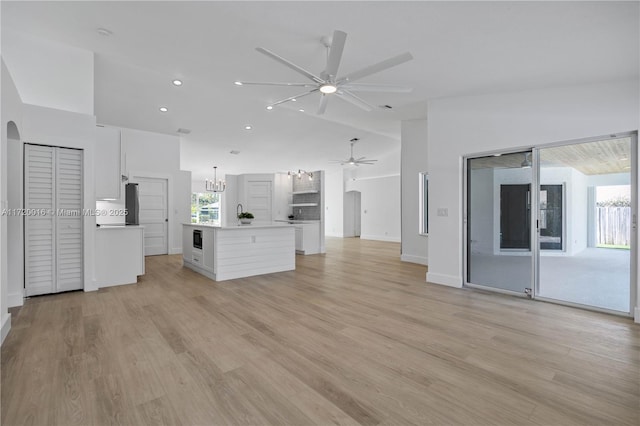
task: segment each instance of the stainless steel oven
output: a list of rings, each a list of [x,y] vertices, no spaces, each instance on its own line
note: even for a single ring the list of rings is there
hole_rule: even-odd
[[[193,233],[193,247],[197,249],[202,249],[202,230],[194,230]]]

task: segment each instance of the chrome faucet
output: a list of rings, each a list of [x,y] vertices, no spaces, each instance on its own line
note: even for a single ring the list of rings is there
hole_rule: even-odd
[[[241,214],[242,212],[243,214],[243,208],[242,204],[239,203],[237,206],[237,215]]]

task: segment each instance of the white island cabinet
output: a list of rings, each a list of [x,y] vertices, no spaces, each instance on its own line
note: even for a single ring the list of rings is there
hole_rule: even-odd
[[[285,271],[295,270],[295,228],[288,224],[275,224],[219,227],[200,224],[183,224],[183,265],[216,281],[220,281],[238,278]]]

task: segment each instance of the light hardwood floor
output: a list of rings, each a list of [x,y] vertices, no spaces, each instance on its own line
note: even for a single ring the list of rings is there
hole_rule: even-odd
[[[13,311],[13,327],[2,348],[2,425],[107,425],[111,424],[228,425],[398,424],[437,425],[640,425],[640,327],[628,319],[554,305],[471,290],[455,289],[424,283],[426,267],[399,262],[399,244],[343,239],[327,239],[327,255],[297,256],[297,271],[216,283],[181,267],[181,256],[147,257],[146,274],[137,285],[116,287],[92,293],[79,292],[29,299],[21,309]]]

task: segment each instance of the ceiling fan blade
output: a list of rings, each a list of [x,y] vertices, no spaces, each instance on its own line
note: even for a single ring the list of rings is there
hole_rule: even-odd
[[[366,111],[371,111],[375,108],[368,103],[347,90],[339,90],[336,94],[338,97],[357,106],[362,109]]]
[[[316,88],[307,92],[286,98],[275,102],[270,104],[271,106],[275,106],[292,100],[294,99],[298,99],[313,93],[320,90]]]
[[[408,52],[404,53],[380,62],[346,75],[339,79],[338,84],[354,81],[370,75],[387,69],[403,63],[413,59],[413,56]]]
[[[362,156],[364,157],[357,158],[355,161],[361,161],[365,159],[367,157]]]
[[[297,72],[318,83],[323,83],[323,80],[319,77],[304,69],[293,63],[270,51],[261,47],[256,48],[256,50],[261,53],[271,58]]]
[[[341,88],[351,91],[358,92],[375,92],[398,93],[409,93],[413,91],[413,88],[404,86],[387,85],[367,84],[350,83],[341,85]]]
[[[328,101],[328,96],[324,94],[322,94],[320,99],[320,103],[317,112],[318,115],[323,115],[326,110],[327,105]]]
[[[317,85],[318,84],[310,83],[295,83],[273,82],[252,82],[238,81],[239,85],[256,85],[277,86],[300,87],[316,87]]]
[[[324,74],[326,75],[326,79],[335,80],[336,76],[341,60],[346,40],[347,34],[344,32],[337,30],[335,30],[333,34],[331,45],[329,49],[329,55],[327,61],[327,65]]]

